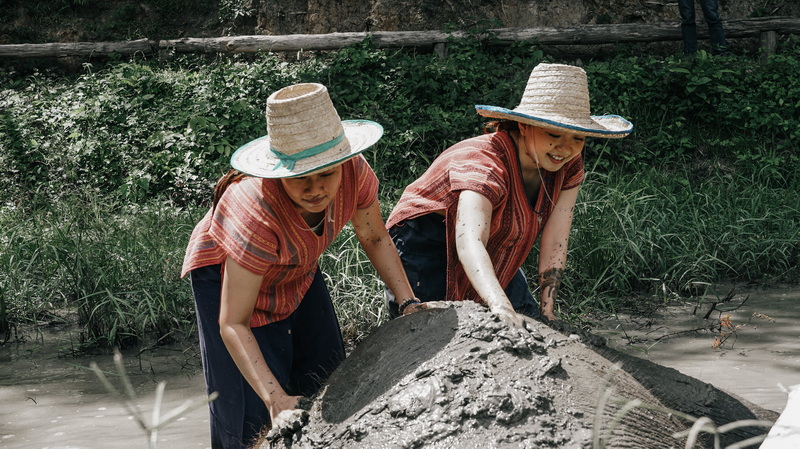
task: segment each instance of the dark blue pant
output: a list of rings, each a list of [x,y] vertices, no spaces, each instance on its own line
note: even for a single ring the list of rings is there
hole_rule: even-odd
[[[220,396],[210,404],[210,420],[212,448],[244,448],[253,443],[263,427],[270,423],[269,413],[265,405],[241,374],[227,350],[220,336],[219,318],[221,283],[221,265],[214,265],[193,270],[190,275],[195,300],[202,361],[208,394],[217,391]],[[284,320],[251,329],[271,370],[288,394],[310,396],[317,392],[322,384],[344,358],[345,354],[341,332],[322,273],[318,270],[311,286],[295,312]]]
[[[702,11],[709,30],[709,36],[711,44],[712,53],[724,53],[727,49],[727,44],[721,19],[718,9],[718,4],[717,0],[698,0],[701,6]],[[678,0],[679,8],[681,19],[681,27],[684,46],[684,52],[687,54],[695,53],[698,49],[696,28],[695,8],[694,6],[695,0]]]
[[[446,284],[447,248],[444,218],[432,213],[417,218],[405,221],[390,229],[389,233],[396,247],[415,295],[423,302],[446,300]],[[521,267],[506,287],[505,292],[515,310],[519,313],[535,318],[540,317],[540,309],[529,288]],[[385,290],[390,319],[399,316],[397,300],[388,288]]]

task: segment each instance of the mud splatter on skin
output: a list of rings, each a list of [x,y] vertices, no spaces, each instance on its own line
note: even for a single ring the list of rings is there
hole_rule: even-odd
[[[564,269],[556,268],[552,268],[543,272],[540,276],[540,281],[541,291],[543,292],[541,300],[543,302],[542,309],[544,309],[546,304],[555,304],[560,290],[561,280],[564,274]]]
[[[309,424],[294,433],[262,447],[299,448],[407,448],[431,447],[454,448],[491,447],[506,448],[590,448],[592,444],[592,427],[599,397],[607,378],[617,397],[641,400],[649,404],[664,405],[628,372],[615,369],[614,364],[581,341],[602,344],[604,340],[560,333],[538,322],[527,321],[528,330],[510,328],[484,307],[470,302],[421,311],[386,323],[365,339],[332,376],[309,412]],[[634,408],[610,431],[605,427],[613,421],[620,404],[612,403],[603,410],[601,431],[607,447],[665,448],[683,446],[670,435],[687,427],[665,413]]]

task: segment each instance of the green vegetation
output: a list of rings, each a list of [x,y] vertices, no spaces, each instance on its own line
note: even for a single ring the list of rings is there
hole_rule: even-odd
[[[415,50],[376,50],[368,42],[336,52],[306,54],[288,60],[272,54],[217,59],[186,57],[163,60],[114,62],[101,66],[86,64],[82,75],[0,73],[0,326],[45,320],[75,311],[82,326],[82,343],[119,345],[181,338],[194,330],[193,304],[188,282],[177,278],[189,232],[208,207],[212,183],[227,170],[230,153],[239,145],[265,133],[264,105],[268,94],[291,83],[312,81],[326,84],[342,117],[375,119],[386,128],[385,137],[367,156],[382,182],[381,201],[387,214],[406,184],[423,172],[435,156],[454,142],[481,132],[482,120],[474,111],[475,103],[515,107],[531,69],[540,61],[553,61],[535,45],[522,44],[500,49],[470,38],[451,42],[446,60]],[[611,59],[585,62],[595,114],[617,113],[635,122],[635,132],[626,139],[588,141],[585,153],[588,173],[579,201],[560,308],[562,316],[575,322],[592,309],[612,310],[633,293],[660,302],[677,295],[694,295],[715,282],[796,283],[800,278],[800,159],[795,146],[800,137],[800,41],[784,41],[776,54],[763,59],[755,55],[713,57],[700,53],[694,58],[619,55]],[[321,260],[348,339],[354,340],[385,319],[381,284],[348,228]],[[534,270],[535,251],[528,268]]]
[[[165,202],[149,201],[145,204],[116,203],[113,198],[94,191],[78,190],[49,203],[41,197],[26,201],[11,202],[5,197],[0,218],[0,241],[4,250],[0,253],[0,295],[7,304],[7,314],[11,323],[56,321],[69,314],[76,314],[81,326],[78,344],[137,344],[145,335],[166,343],[183,337],[195,327],[193,305],[187,285],[178,278],[186,238],[201,215],[200,211],[177,208]]]

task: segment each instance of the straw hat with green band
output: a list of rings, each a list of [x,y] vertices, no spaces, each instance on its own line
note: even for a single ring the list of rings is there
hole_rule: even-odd
[[[611,138],[623,138],[633,131],[633,124],[618,115],[591,116],[587,77],[585,71],[579,67],[560,64],[541,64],[535,66],[530,76],[520,104],[513,110],[500,107],[484,105],[475,105],[477,111],[481,116],[515,121],[554,130],[570,132],[578,135]]]
[[[267,100],[267,135],[249,142],[238,149],[231,158],[232,167],[251,176],[266,178],[284,178],[308,175],[339,164],[361,153],[379,140],[383,133],[383,128],[377,123],[366,120],[341,120],[331,101],[326,86],[314,83],[304,83],[286,87],[275,92]]]

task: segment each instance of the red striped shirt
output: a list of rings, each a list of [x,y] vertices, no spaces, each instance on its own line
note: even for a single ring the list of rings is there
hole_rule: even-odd
[[[328,209],[328,214],[321,237],[311,231],[284,190],[279,179],[247,177],[229,186],[214,210],[209,211],[194,229],[189,242],[183,264],[181,276],[199,267],[224,263],[228,256],[250,271],[264,276],[250,326],[257,327],[285,319],[296,309],[310,286],[317,268],[317,260],[358,210],[368,207],[377,199],[378,179],[362,155],[345,162],[342,166],[342,182]]]
[[[580,155],[555,172],[547,172],[533,208],[526,196],[516,147],[512,138],[505,131],[476,137],[458,143],[444,151],[421,177],[407,187],[386,223],[388,229],[402,221],[436,211],[445,211],[447,227],[447,300],[469,300],[482,302],[466,276],[457,256],[454,227],[459,194],[463,190],[475,191],[489,199],[493,206],[490,232],[487,249],[500,284],[505,288],[526,259],[552,211],[561,191],[578,187],[584,179],[584,165]]]

